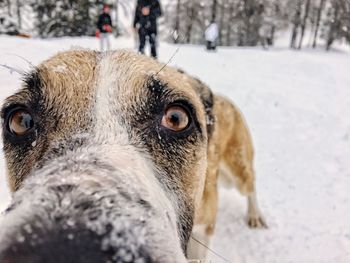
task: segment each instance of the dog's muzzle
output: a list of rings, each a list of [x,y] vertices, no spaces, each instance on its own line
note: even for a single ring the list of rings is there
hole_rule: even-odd
[[[135,162],[130,165],[126,164],[124,157],[120,163],[108,159],[86,154],[73,155],[58,158],[32,174],[26,179],[21,189],[15,193],[12,204],[4,213],[0,222],[0,263],[29,263],[72,262],[76,263],[105,262],[186,262],[177,232],[175,210],[169,198],[156,179],[153,169],[146,169]]]

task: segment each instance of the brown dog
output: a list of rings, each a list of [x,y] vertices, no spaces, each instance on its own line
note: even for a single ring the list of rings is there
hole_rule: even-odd
[[[152,59],[129,52],[119,51],[102,54],[90,51],[70,51],[57,55],[41,64],[25,78],[23,89],[6,100],[2,110],[4,147],[7,164],[9,184],[14,194],[12,203],[4,215],[0,224],[0,262],[185,262],[187,258],[204,259],[206,249],[192,239],[191,234],[207,244],[214,230],[217,210],[217,183],[219,173],[236,182],[240,191],[248,197],[248,224],[252,227],[266,227],[259,211],[254,187],[253,148],[251,138],[241,113],[225,98],[214,95],[207,86],[198,80],[170,67],[165,67]]]

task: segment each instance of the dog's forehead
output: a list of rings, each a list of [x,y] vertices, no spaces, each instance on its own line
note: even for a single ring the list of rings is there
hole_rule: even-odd
[[[167,66],[149,57],[139,55],[135,53],[126,51],[115,51],[117,52],[105,53],[99,62],[98,69],[99,72],[97,78],[97,83],[106,80],[114,83],[114,88],[118,89],[119,93],[136,94],[142,92],[142,89],[151,86],[152,82],[149,80],[154,80],[158,81],[169,89],[193,99],[198,95],[193,88],[193,79],[187,75],[181,73],[177,70],[171,67]]]
[[[91,89],[93,85],[96,74],[96,70],[98,59],[98,52],[88,51],[67,51],[69,52],[60,53],[50,59],[45,61],[39,65],[36,72],[41,82],[41,86],[53,97],[58,97],[65,93],[68,98],[78,95],[82,97],[92,92]]]
[[[59,97],[64,93],[69,98],[77,96],[82,97],[95,92],[101,82],[110,82],[118,92],[136,92],[141,88],[145,87],[151,77],[156,79],[167,85],[167,87],[183,93],[190,97],[197,95],[193,88],[193,79],[187,75],[181,73],[175,69],[164,65],[153,59],[132,52],[120,50],[119,51],[100,53],[92,51],[76,50],[61,53],[43,62],[38,68],[39,77],[44,83],[45,92],[49,93],[53,97]]]

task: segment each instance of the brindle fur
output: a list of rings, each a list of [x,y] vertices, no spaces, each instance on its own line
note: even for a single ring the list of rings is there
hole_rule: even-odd
[[[255,227],[265,226],[256,203],[255,196],[252,140],[242,115],[236,107],[225,98],[213,94],[205,84],[183,72],[167,66],[160,72],[163,65],[149,58],[125,51],[102,53],[80,50],[61,53],[46,61],[25,77],[23,89],[7,99],[3,107],[2,114],[4,121],[4,148],[7,165],[9,186],[13,192],[22,191],[18,198],[27,192],[26,183],[39,174],[38,178],[50,168],[55,159],[64,160],[66,156],[73,156],[77,149],[98,149],[101,144],[105,150],[100,153],[106,157],[113,144],[124,148],[128,145],[137,151],[148,156],[155,168],[154,176],[161,186],[174,209],[175,213],[179,243],[185,253],[194,224],[206,227],[204,235],[207,242],[214,231],[217,211],[217,186],[218,176],[221,172],[230,178],[236,178],[239,190],[248,196],[249,225]],[[35,132],[24,142],[20,142],[6,131],[6,116],[10,110],[19,105],[26,106],[34,116]],[[193,122],[189,131],[177,134],[167,131],[159,125],[165,108],[173,102],[185,103],[191,114]],[[189,246],[188,257],[202,258],[206,256],[195,243]],[[92,170],[99,169],[97,163],[101,163],[101,158],[97,156]],[[113,171],[113,162],[106,162],[103,167],[111,166]],[[68,163],[62,170],[70,170]],[[15,202],[9,210],[16,210]]]

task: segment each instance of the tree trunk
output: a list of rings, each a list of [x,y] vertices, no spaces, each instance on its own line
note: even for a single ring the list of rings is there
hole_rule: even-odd
[[[119,22],[118,24],[119,18],[119,0],[115,0],[115,16],[114,21],[115,19],[114,25],[115,31],[114,29],[115,33],[115,35],[117,38],[120,34],[121,33],[119,29]]]
[[[298,32],[298,31],[300,24],[301,8],[302,2],[303,1],[299,0],[297,4],[297,8],[294,15],[293,20],[293,26],[291,38],[290,47],[291,48],[293,49],[296,48],[296,43]]]
[[[230,4],[229,13],[229,17],[227,30],[226,41],[226,45],[230,46],[231,44],[232,25],[233,21],[234,13],[234,4],[232,1]]]
[[[16,1],[17,7],[17,14],[18,24],[18,28],[20,29],[22,28],[22,24],[21,11],[21,5],[20,0],[18,0]]]
[[[276,26],[273,24],[271,28],[269,43],[268,42],[269,46],[273,46],[275,41],[275,38]]]
[[[219,30],[218,43],[219,41],[218,45],[222,45],[223,43],[223,34],[224,22],[224,18],[225,10],[224,1],[222,1],[221,4],[220,13]]]
[[[317,44],[317,39],[318,35],[319,27],[320,24],[322,11],[324,7],[325,1],[326,0],[320,0],[320,2],[317,12],[316,24],[315,29],[314,37],[312,47],[315,48],[316,48]]]
[[[335,33],[338,22],[339,9],[339,5],[336,1],[335,3],[334,10],[334,17],[332,22],[331,23],[329,31],[327,40],[326,49],[328,51],[333,43],[335,39],[336,31]]]
[[[8,14],[9,16],[13,15],[11,13],[11,0],[7,0]]]
[[[215,21],[216,17],[217,7],[217,0],[213,0],[212,10],[212,14],[211,21]]]
[[[189,11],[188,20],[188,21],[186,33],[186,43],[191,43],[192,27],[194,19],[195,14],[194,5],[192,1]]]
[[[174,35],[174,43],[179,43],[179,37],[180,21],[180,14],[181,0],[177,0],[176,13],[175,23],[174,28],[174,33],[177,35]]]
[[[310,0],[306,0],[305,7],[304,15],[303,20],[301,26],[301,36],[299,42],[298,49],[301,49],[304,36],[305,32],[306,25],[308,16],[309,16],[310,2]]]
[[[269,46],[273,46],[275,41],[276,24],[277,23],[273,22],[271,24],[271,28],[268,40],[267,41]],[[275,2],[273,6],[274,10],[274,13],[276,17],[279,12],[279,2]]]

